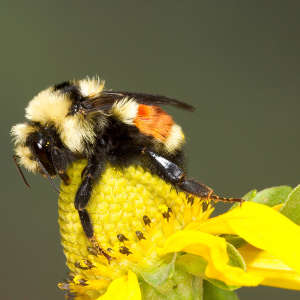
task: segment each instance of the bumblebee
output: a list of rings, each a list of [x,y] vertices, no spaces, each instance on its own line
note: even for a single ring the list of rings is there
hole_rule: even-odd
[[[181,128],[160,106],[165,105],[172,105],[182,109],[190,111],[195,110],[192,106],[183,102],[163,96],[121,91],[113,91],[104,89],[104,82],[96,78],[68,81],[50,87],[41,92],[30,101],[26,109],[26,122],[13,126],[11,131],[15,144],[15,157],[18,167],[21,165],[31,172],[40,173],[49,178],[58,175],[67,185],[71,182],[66,172],[68,165],[74,161],[83,158],[87,159],[87,165],[82,173],[82,180],[75,197],[74,202],[75,207],[78,211],[83,229],[87,237],[96,248],[99,253],[109,258],[108,254],[100,247],[95,239],[93,228],[86,206],[90,198],[93,186],[100,178],[108,163],[119,168],[133,164],[139,164],[165,180],[177,189],[184,191],[189,195],[204,198],[219,200],[240,202],[240,199],[220,197],[214,194],[212,189],[205,185],[187,177],[184,165],[183,147],[185,138]]]

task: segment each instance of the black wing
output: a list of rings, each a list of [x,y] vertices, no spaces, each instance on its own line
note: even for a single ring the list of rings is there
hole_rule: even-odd
[[[142,93],[136,93],[121,91],[102,91],[100,96],[95,98],[84,100],[81,103],[82,108],[85,113],[88,113],[99,110],[105,111],[109,111],[114,103],[119,101],[124,98],[134,98],[138,103],[148,105],[171,105],[183,109],[190,111],[194,111],[194,107],[188,104],[175,99],[174,99],[159,95],[154,95]]]

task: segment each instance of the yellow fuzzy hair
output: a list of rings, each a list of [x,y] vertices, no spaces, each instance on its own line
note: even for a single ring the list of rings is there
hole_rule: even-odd
[[[136,117],[138,110],[138,108],[139,104],[133,99],[124,98],[113,105],[112,110],[112,114],[124,123],[128,124],[129,125],[133,125],[134,120]]]

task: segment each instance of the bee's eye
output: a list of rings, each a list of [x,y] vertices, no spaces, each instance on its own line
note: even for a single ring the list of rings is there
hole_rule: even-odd
[[[46,138],[42,137],[36,141],[33,146],[35,152],[37,157],[40,162],[51,176],[56,174],[54,173],[56,173],[53,165],[51,157],[50,142]]]
[[[48,140],[44,138],[40,138],[37,143],[37,146],[39,149],[48,148],[50,144],[49,140]]]
[[[44,145],[44,140],[42,139],[40,139],[37,143],[38,150],[39,148],[40,150],[43,149]]]

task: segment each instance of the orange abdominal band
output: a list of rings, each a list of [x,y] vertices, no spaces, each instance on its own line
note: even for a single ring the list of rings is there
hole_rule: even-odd
[[[172,118],[165,112],[160,108],[156,106],[152,106],[140,104],[138,107],[137,115],[134,120],[134,123],[139,130],[146,135],[149,135],[163,142],[167,139],[170,133],[171,128],[174,123]]]

